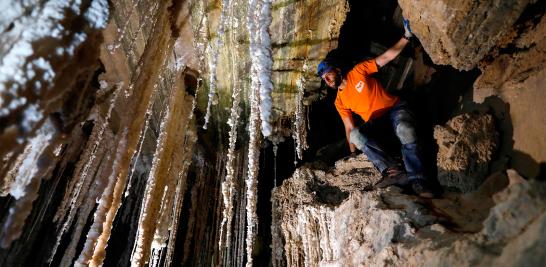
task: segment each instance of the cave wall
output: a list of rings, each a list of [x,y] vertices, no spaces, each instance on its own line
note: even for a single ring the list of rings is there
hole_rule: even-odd
[[[435,64],[448,64],[458,69],[465,70],[479,68],[481,74],[473,85],[471,101],[486,106],[494,112],[506,135],[502,144],[505,161],[527,177],[532,178],[538,176],[545,157],[544,152],[545,131],[544,126],[545,102],[543,86],[540,84],[544,81],[545,45],[544,39],[545,27],[544,16],[545,4],[540,1],[485,1],[481,2],[465,1],[398,1],[404,15],[411,21],[413,29],[423,47]]]
[[[271,43],[273,63],[272,78],[275,87],[272,93],[274,110],[271,121],[280,124],[285,119],[293,118],[299,103],[296,100],[298,93],[297,81],[303,79],[300,86],[306,91],[315,91],[320,85],[320,79],[315,75],[317,65],[329,51],[337,47],[337,40],[340,28],[345,19],[348,6],[347,1],[280,1],[272,4]],[[247,6],[246,1],[233,0],[227,13],[229,18],[225,23],[226,31],[222,37],[222,45],[218,51],[218,65],[223,67],[217,69],[218,91],[213,104],[219,103],[219,107],[230,107],[231,96],[235,87],[242,87],[245,95],[242,105],[248,110],[249,80],[245,78],[241,81],[232,77],[238,77],[249,72],[250,64],[250,56],[248,50],[246,22]],[[197,52],[200,56],[201,75],[204,83],[203,96],[198,95],[200,112],[205,112],[205,104],[208,99],[206,95],[207,88],[210,84],[209,73],[210,62],[215,55],[215,49],[214,45],[218,38],[217,34],[222,7],[222,2],[216,0],[192,2],[192,18],[195,36]],[[212,118],[218,117],[219,121],[227,121],[226,113],[221,108],[217,108]],[[291,130],[284,127],[277,127],[280,135],[289,136]],[[324,18],[319,20],[315,17]]]
[[[195,73],[186,67],[194,64],[191,28],[188,23],[188,7],[181,3],[140,1],[136,3],[128,2],[85,1],[80,4],[51,1],[46,3],[30,2],[14,7],[2,33],[4,59],[14,55],[27,64],[15,64],[16,72],[29,76],[34,72],[39,75],[14,81],[2,81],[2,100],[14,99],[3,94],[13,94],[17,101],[29,97],[22,107],[10,111],[10,102],[1,103],[9,113],[2,115],[2,184],[3,192],[1,266],[21,266],[49,264],[62,266],[100,264],[119,265],[170,262],[174,253],[176,231],[169,230],[178,228],[180,215],[188,185],[186,180],[196,136],[191,117],[193,98],[188,92],[195,84],[184,82],[194,80]],[[29,44],[35,49],[29,54],[18,53],[18,46]],[[48,64],[36,62],[41,56],[51,65],[51,70],[42,68]],[[3,73],[4,78],[19,78],[13,73]],[[36,27],[42,35],[28,35]],[[3,90],[10,85],[15,90]],[[3,60],[3,64],[14,63]]]
[[[488,103],[497,96],[508,105],[508,118],[512,125],[513,151],[510,164],[521,173],[528,177],[534,177],[538,176],[546,161],[545,147],[546,123],[545,116],[546,97],[543,83],[546,79],[546,72],[545,68],[546,62],[546,41],[544,37],[546,33],[546,20],[543,14],[545,5],[541,2],[528,11],[525,18],[512,30],[511,35],[515,36],[511,42],[499,50],[496,56],[481,67],[482,73],[474,85],[473,100],[479,103]]]
[[[405,18],[411,21],[411,26],[424,48],[436,64],[450,65],[460,70],[470,70],[476,66],[506,35],[528,5],[534,2],[517,0],[505,1],[501,0],[493,1],[453,1],[449,0],[435,1],[414,1],[400,0],[399,3]]]

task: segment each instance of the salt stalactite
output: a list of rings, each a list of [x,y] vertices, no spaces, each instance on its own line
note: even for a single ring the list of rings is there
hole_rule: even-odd
[[[152,240],[151,251],[149,266],[153,267],[156,266],[160,266],[160,258],[163,248],[167,246],[167,242],[169,237],[168,232],[168,228],[170,225],[170,221],[173,211],[172,207],[174,199],[175,188],[174,187],[174,182],[177,182],[173,179],[169,179],[167,182],[168,184],[164,186],[161,201],[161,205],[159,213],[159,217],[157,219],[157,226],[154,233]]]
[[[114,139],[114,135],[109,129],[104,133],[105,137],[98,151],[95,153],[99,156],[93,166],[97,166],[93,170],[94,174],[91,176],[83,187],[80,192],[80,198],[77,205],[75,213],[78,214],[73,218],[77,221],[72,224],[74,226],[73,230],[66,232],[71,236],[63,236],[71,241],[65,249],[64,249],[60,265],[63,266],[69,266],[73,265],[81,236],[84,231],[87,231],[86,224],[92,213],[97,205],[97,199],[99,199],[108,183],[108,178],[111,173],[114,154],[113,150],[116,146],[114,142],[110,141]],[[49,261],[50,263],[52,261],[56,251],[52,251]],[[58,240],[55,249],[60,245]],[[59,234],[57,238],[61,238]]]
[[[145,241],[143,237],[146,234],[150,234],[148,229],[144,229],[148,225],[145,225],[144,220],[148,215],[146,213],[152,196],[153,190],[156,185],[157,181],[156,179],[158,178],[156,174],[158,170],[159,161],[161,155],[165,149],[165,145],[167,138],[167,133],[166,129],[170,113],[168,105],[166,112],[167,115],[163,117],[160,127],[160,135],[158,139],[157,147],[153,159],[152,168],[150,171],[149,180],[146,187],[144,198],[142,202],[141,210],[141,214],[139,220],[139,228],[137,233],[137,237],[133,251],[131,259],[131,265],[136,266],[141,265],[141,261],[144,257],[143,252],[145,244],[144,245]]]
[[[274,157],[274,187],[278,186],[277,185],[277,160],[278,148],[278,144],[276,143],[275,142],[273,147]]]
[[[214,47],[209,46],[209,50],[211,54],[209,61],[209,80],[210,78],[209,89],[208,100],[205,117],[205,122],[202,129],[206,129],[210,118],[211,113],[211,109],[216,93],[217,81],[216,72],[219,54],[220,48],[222,47],[226,21],[228,7],[231,5],[230,0],[222,0],[222,9],[220,17],[219,22],[216,40]]]
[[[173,155],[168,170],[168,175],[169,179],[165,179],[162,199],[159,214],[157,221],[157,226],[154,233],[151,246],[151,253],[149,266],[160,266],[160,259],[169,241],[176,234],[169,234],[174,219],[174,215],[180,212],[176,209],[182,207],[178,203],[180,202],[179,197],[184,193],[179,191],[180,182],[185,184],[186,172],[184,171],[187,164],[183,159],[188,157],[185,152],[191,151],[191,147],[184,131],[174,129],[174,139],[177,143],[176,147],[173,151]],[[177,125],[182,125],[181,129],[188,129],[189,117]],[[174,82],[174,74],[169,78]],[[183,144],[177,144],[182,140]],[[177,102],[180,104],[186,104],[182,102]],[[168,160],[166,157],[162,160]]]
[[[146,109],[145,118],[145,123],[144,127],[141,132],[138,148],[136,152],[135,159],[138,159],[142,150],[142,147],[149,127],[151,115],[153,111],[153,105],[155,101],[155,97],[157,96],[157,93],[153,93],[150,98],[148,105]],[[133,164],[133,165],[130,172],[129,173],[129,181],[127,182],[127,186],[124,193],[124,197],[126,197],[130,194],[133,175],[135,171],[136,165],[137,164]],[[154,92],[158,92],[156,91],[154,90]]]
[[[244,254],[246,250],[244,245],[245,237],[245,233],[246,215],[243,211],[246,206],[246,200],[245,196],[242,192],[239,196],[239,201],[238,210],[241,211],[237,213],[238,217],[237,223],[237,229],[236,233],[237,233],[236,243],[237,247],[235,261],[234,266],[242,266],[244,262]],[[241,185],[242,188],[245,185]]]
[[[251,59],[251,80],[249,101],[250,105],[249,134],[250,138],[248,152],[248,171],[246,181],[246,215],[247,225],[246,242],[247,266],[252,266],[252,251],[254,244],[256,232],[257,222],[256,206],[257,202],[257,181],[259,170],[259,154],[260,134],[259,127],[261,112],[267,113],[267,107],[270,106],[271,102],[265,104],[262,109],[260,102],[260,97],[264,88],[270,88],[265,84],[260,84],[270,82],[270,76],[267,76],[267,61],[272,59],[266,54],[267,48],[264,52],[263,41],[269,41],[266,27],[265,32],[265,37],[261,30],[270,20],[270,2],[261,0],[249,0],[247,22],[247,26],[249,34],[249,47]],[[270,128],[266,127],[262,127],[262,131],[266,137],[271,133]],[[265,15],[269,15],[269,17],[260,20],[259,17]]]
[[[107,218],[107,215],[112,203],[113,194],[116,182],[118,179],[118,173],[111,169],[107,182],[107,183],[99,200],[97,209],[94,215],[93,223],[89,229],[84,247],[80,255],[74,264],[76,266],[87,266],[89,265],[96,266],[101,264],[92,263],[91,261],[96,249],[97,242],[103,231],[103,227]],[[117,166],[123,153],[121,153],[125,150],[126,142],[127,129],[125,129],[120,138],[121,142],[119,143],[115,152],[116,156],[111,168]]]
[[[246,195],[247,203],[246,207],[247,215],[247,229],[246,242],[247,266],[252,266],[252,250],[256,233],[257,221],[256,207],[257,201],[257,181],[259,170],[260,137],[259,126],[260,119],[259,118],[259,92],[256,85],[258,81],[252,78],[251,84],[250,101],[251,107],[249,125],[249,134],[250,138],[248,152],[248,172],[246,182]],[[256,68],[251,74],[256,75]]]
[[[142,146],[143,146],[146,135],[149,128],[150,119],[150,115],[151,109],[153,105],[153,96],[146,112],[146,116],[144,128],[143,128],[141,133],[137,151],[136,150],[135,160],[137,160],[140,158],[140,154],[142,150]],[[125,197],[129,196],[131,191],[132,179],[135,172],[137,166],[136,161],[132,166],[131,170],[129,173],[129,179],[127,183],[127,186],[124,193],[124,197]]]
[[[184,165],[181,156],[182,151],[192,151],[190,150],[182,150],[184,136],[190,121],[188,116],[190,104],[190,99],[185,98],[185,90],[181,84],[170,94],[161,123],[160,132],[152,165],[146,186],[141,206],[137,233],[130,263],[135,266],[142,266],[147,262],[152,266],[158,262],[160,253],[162,256],[167,243],[173,235],[169,233],[174,230],[168,227],[173,224],[173,214],[180,214],[180,210],[174,210],[173,205],[180,202],[181,192],[177,193],[177,177],[185,182],[186,175],[180,171]],[[171,73],[168,77],[173,85],[175,77],[179,77],[180,73]],[[195,140],[189,136],[187,140]],[[180,204],[177,208],[181,208]]]
[[[95,139],[93,143],[87,147],[84,153],[88,159],[83,166],[79,165],[84,162],[81,160],[76,169],[79,176],[78,182],[68,192],[73,192],[70,198],[70,202],[68,205],[62,204],[55,217],[60,219],[61,214],[65,214],[68,208],[68,215],[63,224],[57,236],[57,240],[52,251],[51,257],[54,256],[57,248],[60,244],[63,234],[67,231],[79,209],[79,205],[85,195],[83,189],[89,187],[91,182],[94,179],[88,179],[89,175],[94,173],[94,169],[98,167],[97,156],[98,152],[103,150],[100,149],[103,144],[103,140],[105,137],[105,132],[107,130],[112,112],[121,94],[121,88],[115,88],[114,96],[112,98],[109,104],[108,110],[105,117],[97,120],[98,127],[94,127],[91,137]]]
[[[232,104],[230,112],[230,116],[227,123],[230,127],[229,138],[229,145],[226,164],[226,176],[224,181],[221,186],[221,190],[223,198],[223,203],[222,220],[220,224],[219,246],[220,250],[231,247],[231,241],[233,212],[234,208],[233,205],[236,187],[235,182],[236,155],[235,153],[239,121],[241,109],[240,106],[241,99],[240,95],[242,90],[237,64],[239,56],[239,46],[237,42],[234,42],[235,38],[234,33],[238,26],[237,19],[233,14],[233,10],[230,6],[230,32],[229,39],[233,45],[233,51],[230,55],[231,84],[233,85]],[[225,232],[225,239],[224,236],[224,230]]]
[[[192,119],[194,115],[194,112],[196,108],[197,104],[197,98],[200,92],[201,86],[202,88],[203,83],[201,78],[198,78],[198,80],[197,87],[196,87],[194,99],[192,101],[191,111],[189,115],[189,119]]]
[[[249,0],[249,9],[248,24],[250,40],[250,55],[252,64],[256,66],[257,73],[256,74],[259,80],[260,110],[261,126],[262,134],[266,137],[270,136],[272,132],[271,122],[272,100],[271,94],[273,89],[273,84],[271,78],[272,67],[273,63],[271,53],[271,37],[269,33],[269,27],[272,21],[271,10],[271,0],[257,0],[260,2],[255,5],[256,0]],[[253,5],[255,9],[251,9]]]
[[[196,16],[202,18],[199,24],[195,30],[196,34],[194,40],[194,46],[199,59],[198,61],[199,71],[204,69],[205,54],[207,47],[205,43],[207,40],[207,26],[208,17],[205,13],[206,5],[206,1],[198,1],[194,10],[198,14],[200,14]],[[197,103],[197,99],[201,90],[203,86],[203,81],[201,77],[198,77],[198,81],[196,89],[194,98],[192,102],[192,107],[188,118],[192,119],[194,115],[194,111],[196,107]]]
[[[11,189],[10,193],[16,200],[14,204],[9,210],[9,214],[2,228],[1,245],[2,248],[8,248],[12,242],[20,237],[25,222],[32,210],[34,200],[38,197],[38,193],[42,179],[47,178],[54,164],[49,164],[55,156],[52,153],[52,147],[56,146],[52,141],[58,133],[50,120],[48,120],[37,133],[37,136],[30,141],[30,150],[27,157],[19,168],[15,183]],[[46,168],[40,168],[36,166],[36,162],[41,162]]]
[[[175,138],[184,140],[182,145],[178,146],[172,160],[168,176],[172,178],[166,180],[166,184],[163,190],[163,197],[161,201],[161,205],[156,227],[152,241],[151,248],[151,252],[149,266],[160,266],[162,254],[167,262],[171,260],[177,231],[171,230],[176,228],[178,224],[178,218],[183,199],[186,180],[188,155],[186,153],[192,149],[187,138],[183,138],[184,134],[180,134],[180,138]],[[171,266],[168,263],[163,266]],[[191,147],[186,150],[185,147]],[[165,247],[167,250],[165,253]]]
[[[172,257],[174,253],[177,233],[179,233],[173,229],[178,229],[182,208],[187,186],[187,181],[186,179],[189,168],[192,161],[191,159],[193,155],[193,146],[197,140],[196,132],[194,127],[190,127],[190,120],[189,118],[183,128],[189,130],[185,133],[183,146],[180,146],[182,150],[180,157],[181,158],[172,160],[183,165],[176,174],[177,178],[176,191],[175,191],[173,211],[172,219],[168,227],[170,237],[167,247],[164,266],[171,266]]]
[[[283,252],[281,238],[282,232],[281,234],[280,229],[279,214],[277,210],[277,202],[275,198],[274,199],[276,187],[275,185],[272,190],[271,196],[272,208],[272,220],[270,228],[271,228],[272,242],[271,244],[272,258],[271,262],[274,267],[284,265],[282,264]]]
[[[234,86],[232,98],[233,102],[231,108],[230,117],[228,120],[228,125],[230,126],[229,139],[229,145],[227,157],[226,168],[227,174],[221,188],[224,203],[223,218],[221,223],[219,245],[220,249],[224,249],[223,236],[224,228],[226,233],[225,241],[225,247],[230,247],[231,233],[231,223],[233,215],[233,199],[235,191],[235,156],[236,158],[235,152],[237,137],[237,129],[239,124],[240,110],[240,98],[241,86]]]
[[[304,74],[308,68],[307,61],[305,61],[303,67],[303,72],[297,80],[296,85],[298,89],[298,93],[296,99],[296,106],[294,126],[293,136],[296,143],[296,150],[297,158],[301,160],[303,157],[303,151],[307,149],[308,147],[307,141],[306,114],[305,108],[303,104],[303,100],[305,89],[306,83],[307,81]]]

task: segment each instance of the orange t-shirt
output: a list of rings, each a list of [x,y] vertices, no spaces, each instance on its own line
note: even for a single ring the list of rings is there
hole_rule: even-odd
[[[348,117],[352,116],[351,112],[358,114],[365,122],[378,117],[383,114],[398,102],[398,97],[388,94],[384,89],[377,79],[370,75],[376,73],[378,69],[375,59],[370,59],[362,62],[356,65],[346,76],[347,81],[346,86],[343,90],[338,90],[335,105],[342,119]]]

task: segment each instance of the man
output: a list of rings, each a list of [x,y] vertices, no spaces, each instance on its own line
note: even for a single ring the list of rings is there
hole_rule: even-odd
[[[370,75],[377,72],[379,67],[383,67],[398,56],[413,35],[406,20],[404,20],[405,33],[401,39],[393,46],[376,58],[364,61],[358,64],[343,77],[340,69],[333,66],[327,59],[321,62],[318,67],[318,74],[330,88],[337,89],[337,96],[335,102],[335,106],[339,113],[343,122],[350,151],[354,153],[356,148],[365,153],[383,175],[383,179],[375,186],[383,188],[392,185],[409,186],[419,196],[429,198],[434,197],[423,174],[423,164],[416,137],[414,116],[409,110],[405,102],[385,91],[377,79]],[[402,155],[407,176],[398,166],[397,162],[390,157],[378,144],[368,132],[376,125],[376,122],[386,121],[390,123],[402,145]],[[352,115],[353,112],[359,115],[366,123],[360,128],[355,127]]]

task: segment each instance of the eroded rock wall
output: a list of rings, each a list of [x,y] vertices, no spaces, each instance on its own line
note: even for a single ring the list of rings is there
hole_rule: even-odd
[[[546,33],[546,19],[544,15],[544,3],[537,6],[534,13],[512,33],[516,37],[505,49],[501,49],[496,57],[490,61],[484,63],[481,69],[483,74],[475,81],[473,96],[474,101],[488,105],[495,106],[494,102],[504,102],[504,116],[511,126],[506,132],[513,143],[508,145],[512,148],[510,164],[527,177],[536,177],[540,172],[540,164],[546,163],[546,129],[543,125],[546,125],[546,92],[543,85],[546,80],[546,41],[544,37]]]
[[[410,20],[413,30],[424,48],[434,63],[449,65],[461,70],[479,69],[482,73],[475,82],[473,87],[473,101],[494,111],[496,119],[504,135],[500,144],[504,160],[527,177],[537,177],[545,161],[545,140],[546,130],[541,126],[545,124],[546,105],[543,87],[546,57],[544,36],[546,29],[544,15],[545,5],[543,1],[412,1],[400,0],[399,4],[403,11],[403,15]]]
[[[449,65],[462,70],[469,70],[475,67],[493,48],[501,43],[503,37],[510,33],[511,28],[523,12],[533,1],[512,0],[508,1],[500,0],[476,1],[469,0],[461,1],[444,0],[438,1],[420,1],[400,0],[399,4],[403,11],[404,17],[410,20],[412,29],[429,55],[436,64]]]
[[[177,230],[181,226],[180,216],[188,188],[194,185],[186,181],[196,139],[194,123],[191,119],[193,98],[188,92],[194,87],[195,73],[188,69],[196,60],[189,57],[193,48],[187,5],[180,3],[139,1],[127,2],[86,1],[71,4],[67,1],[51,1],[44,3],[17,4],[4,26],[8,29],[0,37],[6,40],[2,64],[15,63],[12,68],[21,67],[14,73],[2,73],[16,81],[2,81],[2,109],[26,98],[26,102],[2,116],[2,171],[3,205],[10,208],[2,210],[2,249],[0,253],[0,266],[52,265],[63,266],[150,264],[168,263],[174,258]],[[15,53],[25,44],[35,48],[27,54]],[[8,62],[14,53],[20,61]],[[28,36],[36,31],[46,34]],[[48,61],[51,69],[44,69]],[[29,109],[36,115],[28,114]]]

